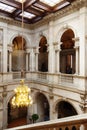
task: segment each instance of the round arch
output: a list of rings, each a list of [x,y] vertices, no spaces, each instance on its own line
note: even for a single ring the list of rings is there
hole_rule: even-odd
[[[74,47],[75,45],[75,41],[73,40],[75,37],[75,35],[72,29],[70,28],[66,28],[62,35],[61,34],[60,43],[61,43],[60,46],[61,49],[60,54],[60,72],[63,73],[70,74],[74,74],[76,70],[76,55],[75,51],[76,51]]]
[[[47,38],[43,35],[42,34],[39,42],[39,49],[38,62],[38,70],[43,72],[47,72],[48,70],[48,58],[47,45]]]
[[[41,32],[37,33],[39,34],[35,34],[34,41],[35,41],[35,45],[39,50],[38,46],[39,48],[39,43],[43,35],[47,40],[48,43],[48,38],[47,34],[45,34]]]
[[[13,92],[8,96],[6,104],[8,109],[7,110],[7,127],[9,128],[19,126],[28,124],[27,123],[27,117],[26,119],[27,115],[27,107],[13,107],[11,104],[11,100],[15,93]]]
[[[57,31],[56,36],[55,38],[58,43],[60,44],[62,42],[60,41],[63,33],[69,29],[73,30],[75,37],[78,37],[78,34],[75,28],[66,24],[63,26]]]
[[[22,35],[16,34],[15,34],[10,38],[10,42],[8,43],[12,44],[14,38],[18,37],[18,36],[22,37]],[[30,44],[31,47],[31,44],[29,43],[31,43],[30,39],[28,39],[23,33],[23,37],[25,40],[27,45]]]
[[[37,108],[35,108],[37,111],[38,116],[39,114],[39,120],[37,121],[45,121],[49,120],[49,111],[50,107],[49,109],[50,105],[47,97],[43,92],[36,92],[34,97],[35,107]]]
[[[46,98],[49,104],[50,104],[49,98],[48,94],[47,96],[44,92],[35,92],[34,94],[34,98],[33,96],[35,102],[38,95],[39,94],[43,94]]]
[[[78,115],[79,114],[78,107],[72,102],[66,99],[67,100],[63,99],[58,99],[53,106],[54,106],[53,109],[57,116],[58,118],[59,115],[57,114],[59,114],[58,111],[59,104],[62,102],[63,104],[63,102],[69,104],[69,108],[71,106],[75,112],[75,115]],[[59,118],[60,118],[61,117],[59,117]]]

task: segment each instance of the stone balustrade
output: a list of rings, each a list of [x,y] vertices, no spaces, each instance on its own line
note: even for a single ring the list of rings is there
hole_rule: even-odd
[[[22,126],[13,128],[5,129],[6,130],[87,130],[87,114],[83,114],[81,115],[73,116],[65,118],[58,119],[54,120],[50,120],[50,121],[43,122],[32,124]]]

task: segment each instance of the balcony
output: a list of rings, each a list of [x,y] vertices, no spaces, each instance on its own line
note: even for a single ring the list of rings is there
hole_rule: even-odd
[[[55,73],[41,72],[25,72],[23,78],[28,79],[26,80],[34,81],[38,82],[45,83],[49,84],[54,85],[66,86],[72,88],[72,87],[78,89],[83,90],[84,92],[85,88],[85,82],[86,78],[82,76],[73,74],[68,74],[58,73],[60,74]],[[21,78],[21,72],[10,72],[8,73],[1,73],[0,76],[0,82],[12,82],[14,80],[20,80]]]
[[[44,122],[37,123],[33,124],[23,125],[25,126],[16,127],[8,129],[4,129],[7,130],[86,130],[87,128],[87,114],[83,114],[81,115],[73,116],[65,118],[53,120],[48,121]]]

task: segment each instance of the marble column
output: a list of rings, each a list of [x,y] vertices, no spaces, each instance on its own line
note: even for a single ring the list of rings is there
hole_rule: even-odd
[[[30,71],[30,58],[31,48],[28,48],[27,46],[26,51],[26,71]]]
[[[29,67],[29,60],[28,59],[29,53],[26,53],[26,71],[28,71]]]
[[[39,50],[38,49],[40,48],[36,48],[35,59],[35,71],[38,71],[38,58]]]
[[[3,89],[3,94],[2,92],[3,98],[3,128],[7,128],[7,105],[6,101],[7,97],[6,86],[4,86]]]
[[[30,48],[30,71],[34,71],[34,61],[35,55],[34,57],[34,52],[33,48]]]
[[[53,45],[49,45],[48,48],[48,72],[53,73],[55,72],[55,57],[54,46]]]
[[[55,61],[55,66],[56,64],[55,69],[55,70],[58,74],[60,71],[60,52],[61,48],[60,50],[60,44],[56,43],[58,44],[54,47],[56,48],[55,51],[55,58],[56,56]]]
[[[76,38],[74,39],[75,43],[75,47],[74,47],[76,51],[76,70],[75,74],[77,74],[78,76],[79,72],[79,38]]]
[[[6,72],[7,72],[7,41],[8,43],[7,36],[7,28],[4,28],[3,33],[3,50],[2,54],[3,52],[2,58],[3,56],[2,60],[3,64],[2,62],[2,68],[3,70],[1,71]]]
[[[86,125],[81,125],[79,129],[82,130],[86,130],[87,127],[85,128]]]
[[[35,71],[38,71],[38,53],[35,53]]]
[[[9,51],[9,72],[13,71],[12,70],[12,51]]]
[[[87,71],[86,70],[87,66],[86,68],[87,64],[86,56],[87,56],[86,52],[87,54],[86,50],[87,51],[86,47],[87,49],[86,45],[86,41],[85,37],[87,33],[86,34],[87,22],[86,20],[87,16],[87,8],[86,7],[82,7],[81,9],[80,7],[79,14],[79,28],[80,26],[79,30],[79,34],[80,38],[79,43],[80,48],[79,46],[79,53],[80,51],[79,56],[80,54],[79,59],[80,57],[79,63],[80,67],[79,65],[80,70],[79,68],[79,74],[82,76],[86,76]]]
[[[51,20],[48,25],[48,29],[49,27],[48,31],[48,35],[49,39],[48,44],[48,72],[53,73],[55,72],[55,57],[54,44],[53,46],[54,40],[54,21]]]

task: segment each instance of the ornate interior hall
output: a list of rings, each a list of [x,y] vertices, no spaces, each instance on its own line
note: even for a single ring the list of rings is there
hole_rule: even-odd
[[[87,119],[85,114],[87,114],[87,0],[0,0],[0,130],[4,130],[15,127],[20,126],[24,126],[36,124],[40,123],[40,125],[49,122],[48,125],[52,121],[59,121],[59,128],[54,127],[48,129],[51,130],[87,130]],[[16,99],[16,95],[19,96],[23,89],[23,94],[21,98],[29,92],[28,99],[24,100],[25,105],[21,104],[21,105],[15,103],[20,101]],[[74,115],[77,122],[72,123]],[[38,130],[49,130],[47,129],[38,127]],[[24,81],[24,84],[23,84],[19,81]],[[62,122],[66,120],[68,123]],[[32,130],[36,130],[37,129],[32,128]],[[80,115],[84,115],[81,118]],[[34,115],[36,118],[34,121]]]

